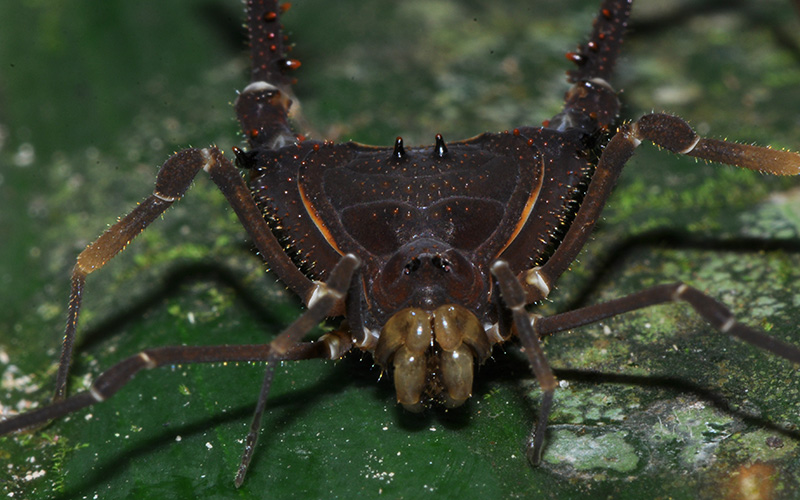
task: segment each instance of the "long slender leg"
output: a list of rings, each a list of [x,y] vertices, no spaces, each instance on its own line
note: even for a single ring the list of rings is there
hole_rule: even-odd
[[[526,451],[531,464],[536,465],[540,464],[547,424],[552,405],[553,397],[556,385],[556,379],[542,350],[539,338],[540,336],[525,309],[526,303],[526,296],[523,288],[505,261],[496,261],[492,266],[491,271],[497,280],[501,289],[502,301],[512,312],[514,325],[523,347],[524,352],[543,391],[542,402],[540,409],[539,418],[532,431],[533,438]]]
[[[501,261],[494,264],[492,270],[500,284],[504,300],[514,312],[514,324],[535,374],[543,390],[543,399],[538,422],[533,433],[533,438],[527,450],[530,462],[535,466],[540,462],[547,420],[551,408],[555,382],[538,341],[532,341],[531,335],[538,339],[542,336],[572,329],[625,313],[664,303],[683,301],[689,305],[713,327],[723,334],[727,334],[797,364],[800,363],[800,349],[794,346],[775,339],[760,331],[736,321],[730,310],[718,301],[696,289],[680,282],[655,286],[614,300],[547,317],[525,314],[524,303],[515,308],[509,304],[508,300],[516,300],[518,305],[524,298],[524,292],[506,264]]]
[[[361,261],[355,256],[347,253],[334,268],[327,282],[318,284],[315,299],[304,313],[269,344],[206,346],[181,346],[150,349],[128,358],[100,375],[89,390],[39,409],[0,422],[0,435],[49,421],[109,398],[129,382],[135,374],[144,369],[150,369],[165,365],[218,362],[255,361],[265,361],[267,366],[264,380],[235,483],[237,487],[242,484],[258,437],[261,420],[271,386],[276,363],[281,360],[338,357],[352,347],[352,338],[347,330],[339,330],[322,337],[318,343],[298,343],[300,339],[310,331],[344,301]]]
[[[536,322],[538,335],[546,335],[568,330],[596,322],[625,313],[664,303],[683,301],[688,304],[713,327],[722,333],[730,335],[750,344],[795,363],[800,363],[800,349],[794,346],[780,341],[760,331],[736,321],[730,310],[718,301],[696,289],[683,283],[678,282],[656,286],[610,301],[547,317],[537,318]]]
[[[638,140],[648,140],[661,147],[673,152],[711,161],[776,175],[800,175],[800,154],[792,152],[745,144],[740,144],[719,140],[699,137],[691,127],[682,119],[669,114],[653,113],[642,117],[631,125],[631,134]]]
[[[521,273],[519,277],[527,291],[529,302],[535,302],[546,297],[556,280],[571,264],[588,239],[601,211],[625,164],[642,141],[648,140],[673,152],[692,156],[709,161],[719,162],[778,175],[800,175],[800,154],[792,152],[699,137],[684,120],[671,115],[661,114],[649,114],[635,122],[621,127],[603,151],[583,202],[561,244],[551,258],[543,265]]]
[[[350,287],[356,270],[361,264],[360,260],[353,254],[346,254],[336,265],[326,283],[319,284],[315,297],[304,314],[280,335],[270,343],[272,350],[267,359],[267,366],[258,401],[250,429],[245,441],[245,447],[235,480],[236,488],[240,487],[244,480],[257,440],[261,426],[261,422],[274,375],[275,364],[309,331],[327,316],[340,302],[345,300],[347,291]]]
[[[100,268],[121,251],[143,230],[185,193],[194,178],[201,169],[206,171],[228,200],[262,256],[285,284],[301,292],[310,292],[315,285],[299,271],[285,254],[281,246],[269,229],[239,173],[229,160],[217,148],[189,149],[177,153],[168,159],[159,171],[154,192],[132,211],[107,230],[94,242],[79,254],[72,274],[68,313],[56,383],[55,400],[65,397],[68,372],[71,360],[77,324],[86,276]]]
[[[219,345],[217,346],[173,346],[149,349],[128,358],[105,371],[95,380],[90,389],[57,401],[47,406],[0,421],[0,435],[42,424],[71,413],[109,398],[130,381],[139,371],[166,365],[198,363],[209,363],[227,361],[264,361],[269,353],[269,345]]]
[[[56,381],[55,400],[65,398],[68,372],[71,361],[76,329],[86,276],[104,265],[175,201],[181,198],[200,169],[206,169],[228,199],[262,255],[271,265],[286,285],[304,295],[314,286],[292,264],[268,229],[238,173],[216,148],[202,149],[188,149],[177,153],[168,159],[160,169],[154,193],[127,215],[106,231],[79,255],[72,274],[68,313]],[[252,66],[252,83],[246,87],[236,102],[237,114],[251,145],[269,149],[282,146],[296,139],[288,123],[288,113],[291,106],[291,78],[286,74],[300,64],[286,58],[287,50],[279,19],[280,8],[276,0],[248,0],[248,13]],[[246,157],[245,153],[237,152],[237,157]]]
[[[274,353],[270,344],[253,344],[249,345],[173,346],[147,349],[120,362],[98,376],[89,389],[41,408],[8,418],[0,421],[0,435],[40,425],[110,398],[127,384],[138,373],[143,370],[172,365],[227,362],[266,362]],[[348,332],[338,331],[337,339],[323,338],[319,341],[297,344],[280,356],[278,360],[296,360],[339,357],[350,348]]]
[[[548,417],[551,410],[556,381],[538,341],[542,336],[572,329],[625,313],[664,303],[683,301],[689,305],[715,329],[797,364],[800,364],[800,349],[771,337],[762,332],[737,321],[726,306],[698,290],[683,283],[676,283],[660,285],[614,300],[547,317],[527,314],[525,310],[525,292],[505,261],[496,261],[492,267],[492,271],[499,283],[504,304],[512,310],[514,325],[532,369],[543,390],[542,405],[540,409],[539,419],[532,431],[533,438],[527,448],[528,459],[534,465],[538,465],[541,460]]]
[[[543,403],[532,446],[527,454],[533,464],[538,464],[542,450],[545,426],[553,389],[548,389],[548,379],[541,367],[537,370],[537,363],[546,362],[537,343],[530,342],[527,337],[545,332],[548,324],[554,325],[555,319],[539,320],[536,326],[523,329],[521,318],[524,304],[542,300],[547,296],[555,281],[571,264],[588,239],[604,205],[624,166],[642,140],[647,139],[674,152],[685,154],[712,161],[720,161],[746,168],[787,175],[800,173],[800,154],[701,138],[681,119],[670,115],[654,114],[645,116],[635,123],[621,127],[604,150],[590,184],[585,198],[560,246],[545,264],[523,272],[514,280],[499,278],[506,271],[496,263],[492,269],[500,284],[504,302],[512,309],[515,326],[537,377],[544,391]],[[696,290],[684,285],[675,290],[674,294],[667,296],[659,289],[643,297],[657,303],[673,300],[685,300],[713,325],[720,330],[793,361],[800,360],[800,350],[771,339],[766,335],[736,322],[729,311],[717,302]],[[520,288],[522,299],[512,294],[511,286]],[[516,311],[513,304],[523,304]]]

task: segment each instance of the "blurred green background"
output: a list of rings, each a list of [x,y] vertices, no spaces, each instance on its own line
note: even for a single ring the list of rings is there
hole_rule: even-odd
[[[479,372],[472,401],[457,411],[409,415],[395,405],[391,381],[357,353],[339,362],[286,363],[279,369],[255,458],[243,488],[235,490],[233,480],[263,373],[262,366],[183,366],[141,374],[112,400],[30,434],[0,439],[0,492],[12,498],[349,498],[494,497],[585,498],[735,498],[744,478],[761,478],[776,499],[798,496],[800,387],[794,366],[713,332],[686,307],[677,305],[650,309],[546,340],[545,349],[563,387],[557,394],[544,466],[533,471],[521,452],[539,403],[539,392],[515,346],[499,349]],[[157,168],[172,152],[188,146],[242,145],[231,104],[248,79],[240,3],[234,0],[109,2],[20,0],[0,4],[0,369],[3,373],[0,403],[4,412],[46,401],[51,393],[73,259],[85,245],[150,192]],[[451,140],[546,120],[560,109],[568,64],[563,54],[585,38],[600,2],[571,0],[557,2],[420,0],[393,2],[295,0],[284,20],[302,66],[296,91],[314,136],[388,145],[400,134],[408,144],[431,143],[436,132]],[[684,280],[730,305],[740,319],[800,346],[800,182],[703,164],[643,146],[627,168],[592,241],[541,312],[550,313],[606,300],[658,283]],[[89,277],[71,386],[74,392],[112,364],[144,348],[163,345],[267,342],[298,314],[299,304],[265,269],[212,183],[200,178],[187,196],[110,265]],[[788,0],[692,1],[641,1],[634,9],[633,25],[614,84],[622,90],[625,120],[656,109],[679,113],[706,135],[800,150],[800,15]]]

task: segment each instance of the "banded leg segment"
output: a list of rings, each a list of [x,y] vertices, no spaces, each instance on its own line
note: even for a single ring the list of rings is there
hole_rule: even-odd
[[[278,361],[317,358],[336,359],[352,348],[353,342],[349,330],[344,328],[325,334],[317,342],[299,343],[300,339],[346,300],[346,294],[353,289],[353,281],[359,276],[356,272],[362,262],[355,256],[347,253],[334,268],[327,282],[318,284],[316,298],[302,315],[269,344],[204,346],[179,346],[148,349],[117,364],[99,376],[88,390],[40,409],[25,413],[0,422],[0,435],[48,422],[109,398],[127,384],[140,371],[167,365],[224,362],[262,361],[267,363],[266,372],[235,483],[237,487],[242,484],[258,437],[262,417],[273,379],[275,366]]]
[[[102,267],[125,247],[176,200],[182,197],[194,177],[205,163],[196,157],[196,150],[184,150],[170,157],[161,168],[158,175],[154,192],[127,215],[105,231],[102,235],[79,254],[72,273],[67,322],[63,339],[62,348],[56,380],[55,400],[63,399],[66,393],[67,378],[73,349],[76,329],[86,276]]]
[[[79,255],[72,274],[67,323],[65,330],[56,381],[55,400],[62,400],[66,394],[67,377],[70,365],[86,276],[99,269],[120,252],[139,234],[174,202],[182,197],[199,171],[205,169],[225,196],[264,259],[284,283],[304,298],[314,284],[300,272],[282,250],[281,246],[269,229],[238,171],[216,147],[204,149],[189,149],[176,153],[165,162],[159,171],[154,192],[132,211],[108,229]]]
[[[529,444],[526,451],[527,456],[532,465],[538,465],[541,459],[548,419],[552,407],[553,397],[556,386],[556,379],[542,350],[540,342],[541,335],[525,309],[527,303],[525,291],[509,267],[507,262],[500,260],[493,264],[491,270],[499,285],[503,304],[511,310],[514,326],[532,370],[542,388],[543,394],[538,421],[532,430],[533,438]]]
[[[778,175],[800,175],[800,154],[792,152],[699,137],[683,119],[668,114],[649,114],[635,122],[621,127],[604,149],[590,183],[584,200],[562,242],[550,259],[541,266],[523,272],[518,276],[525,287],[530,303],[544,299],[552,288],[558,278],[571,264],[586,242],[625,164],[642,141],[648,140],[673,152],[689,155],[705,160],[719,162]]]
[[[553,334],[593,323],[629,312],[671,302],[684,302],[691,306],[703,319],[720,332],[726,334],[795,363],[800,363],[800,349],[794,346],[778,340],[758,330],[736,321],[734,315],[726,306],[695,288],[680,282],[676,283],[659,285],[614,300],[547,317],[536,318],[537,332],[541,335]]]
[[[248,345],[174,346],[148,349],[126,359],[101,374],[88,390],[38,409],[14,416],[0,422],[0,435],[5,435],[15,431],[41,425],[107,399],[111,397],[133,379],[140,371],[159,367],[186,364],[229,362],[252,362],[267,361],[274,353],[269,343]],[[347,332],[334,331],[317,341],[297,344],[280,356],[278,360],[296,360],[340,357],[352,345]]]
[[[336,264],[326,283],[319,283],[315,295],[315,299],[311,301],[305,313],[269,344],[271,351],[267,359],[267,365],[260,393],[249,432],[246,438],[244,450],[235,480],[235,484],[237,488],[242,485],[257,441],[262,419],[274,376],[275,363],[283,358],[298,342],[305,335],[345,301],[347,293],[352,287],[353,278],[358,276],[356,271],[361,265],[360,259],[352,254],[347,254]],[[347,341],[347,350],[352,346],[352,336]]]
[[[675,153],[683,154],[706,160],[740,167],[776,175],[800,175],[800,154],[793,152],[699,137],[685,121],[675,116],[661,113],[654,113],[642,117],[631,125],[631,135],[639,140],[648,140],[659,146]]]

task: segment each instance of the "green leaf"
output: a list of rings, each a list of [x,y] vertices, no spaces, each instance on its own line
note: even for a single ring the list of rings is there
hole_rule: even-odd
[[[544,348],[560,380],[543,467],[529,468],[522,449],[539,407],[539,391],[515,345],[500,349],[479,372],[473,397],[464,408],[411,416],[395,405],[391,381],[358,352],[338,362],[310,361],[280,365],[252,466],[241,490],[232,486],[265,366],[252,364],[168,367],[141,374],[112,399],[31,433],[0,438],[0,490],[12,498],[256,498],[363,497],[712,498],[735,493],[744,479],[764,479],[777,499],[797,496],[800,386],[794,366],[713,332],[684,305],[649,309],[548,339]],[[241,4],[234,1],[44,2],[31,0],[0,3],[0,110],[0,355],[3,412],[46,403],[52,388],[72,264],[80,249],[150,192],[158,166],[175,150],[214,143],[226,150],[241,143],[231,103],[247,80],[247,59],[241,39]],[[600,2],[571,0],[559,2],[416,0],[394,3],[359,0],[316,2],[296,0],[284,20],[301,62],[296,93],[317,136],[389,145],[401,133],[408,144],[431,143],[436,132],[453,141],[485,131],[538,123],[558,112],[565,87],[563,54],[585,38]],[[592,241],[541,312],[546,314],[609,299],[659,283],[684,280],[728,304],[740,319],[799,346],[800,208],[797,179],[778,179],[697,163],[643,146],[629,165]],[[102,270],[89,276],[71,385],[73,393],[116,362],[146,347],[267,342],[301,312],[298,303],[265,269],[212,183],[199,178],[187,196]],[[625,120],[659,109],[677,113],[713,137],[800,149],[796,112],[800,107],[800,72],[796,59],[798,18],[787,0],[759,0],[721,9],[713,2],[640,2],[614,85],[623,90]]]

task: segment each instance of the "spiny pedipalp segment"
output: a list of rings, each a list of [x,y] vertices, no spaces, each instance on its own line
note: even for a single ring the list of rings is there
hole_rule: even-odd
[[[235,105],[241,126],[251,146],[255,148],[277,149],[297,140],[288,123],[289,112],[293,101],[291,87],[296,80],[289,74],[300,66],[300,62],[287,56],[291,48],[280,24],[280,15],[289,8],[289,3],[278,4],[277,0],[248,0],[248,26],[250,42],[251,66],[251,82],[239,95]]]
[[[619,112],[619,102],[615,91],[609,83],[621,46],[630,13],[632,0],[606,0],[594,22],[593,29],[589,41],[566,55],[567,59],[575,63],[577,69],[567,71],[568,81],[574,85],[565,95],[564,110],[542,124],[546,127],[561,131],[572,129],[583,130],[590,134],[599,129],[606,129],[614,123]]]
[[[566,54],[567,59],[575,63],[578,68],[567,72],[569,82],[574,83],[595,78],[610,80],[622,43],[631,9],[632,0],[606,0],[603,4],[600,12],[594,21],[592,33],[588,42],[578,47],[575,52],[570,52]]]
[[[289,46],[288,39],[283,33],[280,21],[280,15],[288,10],[291,5],[287,2],[279,5],[278,0],[248,0],[248,25],[251,56],[252,61],[251,82],[264,81],[279,87],[287,87],[293,83],[293,78],[288,75],[290,71],[300,66],[299,62],[288,57]]]
[[[246,86],[240,93],[235,103],[236,112],[242,129],[249,143],[253,149],[260,148],[277,149],[292,143],[297,140],[288,121],[289,111],[292,104],[291,90],[288,86],[281,88],[264,81],[255,81]],[[236,158],[242,158],[238,153]]]
[[[556,115],[550,120],[544,123],[545,127],[561,131],[572,129],[579,129],[591,134],[600,129],[606,129],[614,123],[619,113],[620,104],[616,92],[607,81],[601,78],[592,78],[594,79],[578,81],[565,95],[565,103],[563,111]]]

